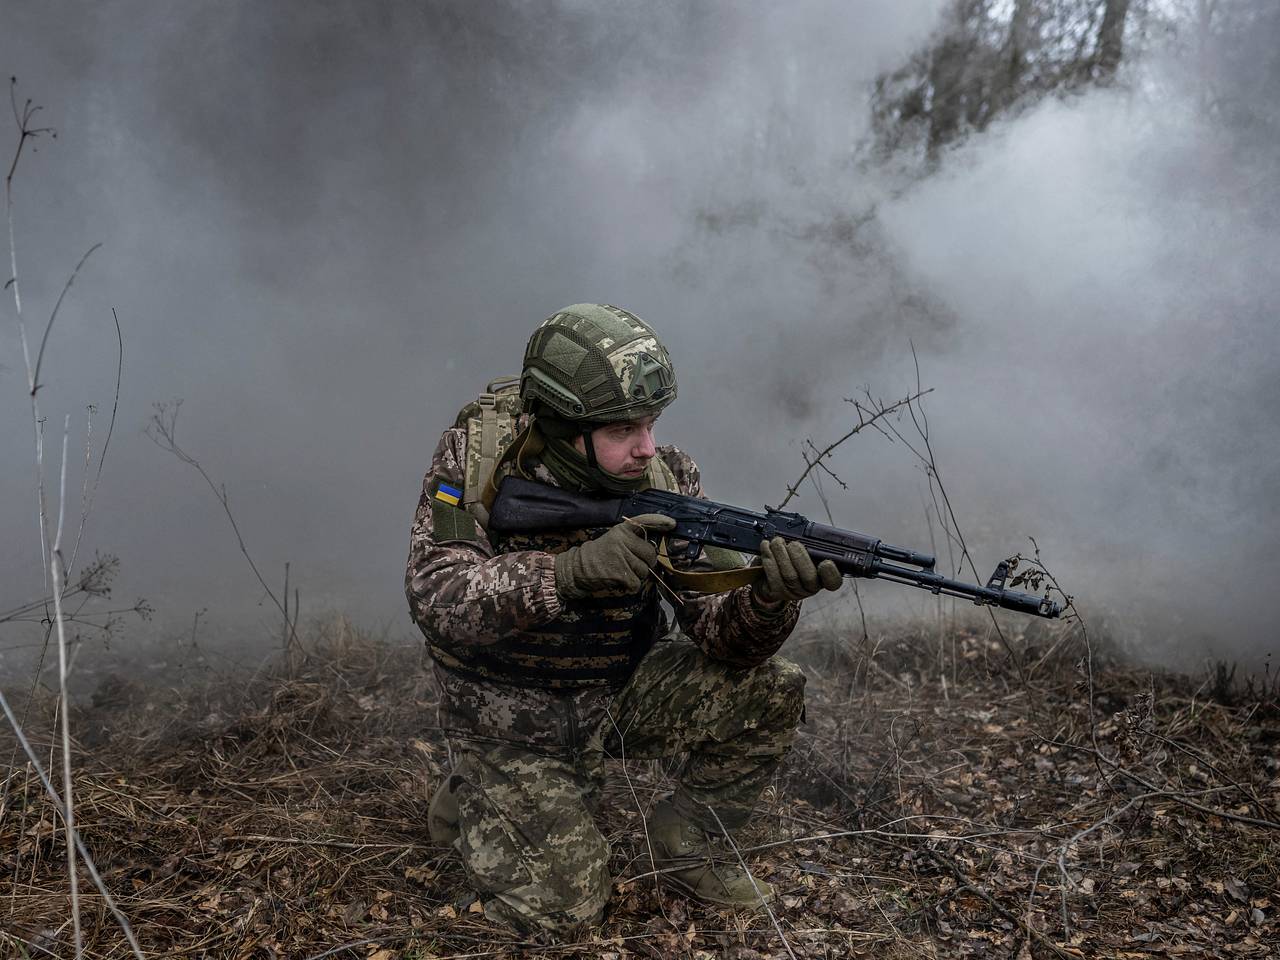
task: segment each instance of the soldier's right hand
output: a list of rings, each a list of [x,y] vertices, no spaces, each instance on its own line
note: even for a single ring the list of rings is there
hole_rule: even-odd
[[[556,591],[565,599],[576,599],[599,594],[633,594],[638,592],[657,560],[657,549],[646,534],[668,532],[676,526],[674,519],[656,513],[626,519],[612,527],[601,536],[555,556]]]

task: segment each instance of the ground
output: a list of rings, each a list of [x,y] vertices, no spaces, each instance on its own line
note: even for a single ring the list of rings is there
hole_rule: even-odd
[[[1086,650],[1072,625],[995,630],[992,621],[801,634],[786,649],[809,673],[807,718],[796,748],[761,802],[759,815],[735,846],[781,894],[771,914],[736,914],[693,905],[657,886],[647,864],[641,816],[669,783],[670,769],[652,762],[616,766],[599,820],[613,847],[614,894],[604,926],[572,943],[536,943],[486,921],[455,857],[431,844],[424,827],[430,795],[448,765],[447,748],[434,726],[435,693],[415,646],[370,640],[337,618],[315,626],[299,654],[254,678],[150,681],[137,670],[105,678],[73,713],[76,820],[101,875],[149,957],[321,958],[599,957],[603,958],[1050,957],[1272,957],[1280,940],[1280,690],[1262,680],[1244,684],[1221,672],[1204,680],[1144,670]],[[17,761],[0,814],[0,957],[74,957],[63,831],[36,779]],[[85,957],[128,957],[130,947],[83,866],[79,880]],[[27,725],[43,763],[51,757],[53,701],[38,694]],[[5,687],[11,701],[23,702],[27,691]]]

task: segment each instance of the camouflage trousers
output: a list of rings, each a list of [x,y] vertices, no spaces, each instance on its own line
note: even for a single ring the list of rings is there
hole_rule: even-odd
[[[457,845],[467,872],[490,918],[523,929],[562,934],[601,920],[612,882],[607,867],[609,848],[592,817],[604,779],[606,759],[633,760],[687,754],[672,801],[683,815],[714,835],[745,825],[766,782],[792,743],[803,709],[804,674],[792,663],[776,657],[755,668],[736,667],[708,658],[693,642],[675,641],[656,644],[618,694],[602,704],[603,717],[589,718],[591,731],[580,748],[557,754],[519,744],[474,740],[454,740],[460,833]]]

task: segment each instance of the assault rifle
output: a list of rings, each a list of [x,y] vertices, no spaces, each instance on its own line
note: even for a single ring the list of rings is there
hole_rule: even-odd
[[[803,544],[816,562],[830,559],[845,576],[882,579],[915,586],[940,594],[1047,618],[1058,618],[1063,608],[1056,601],[1005,588],[1010,567],[1002,560],[984,587],[951,579],[934,572],[935,557],[884,543],[874,537],[810,521],[800,514],[771,509],[761,512],[652,488],[618,497],[592,497],[513,476],[503,478],[489,516],[489,529],[498,532],[538,532],[612,526],[625,518],[659,513],[677,521],[667,538],[687,542],[681,557],[696,559],[704,544],[758,555],[761,541],[778,536]]]

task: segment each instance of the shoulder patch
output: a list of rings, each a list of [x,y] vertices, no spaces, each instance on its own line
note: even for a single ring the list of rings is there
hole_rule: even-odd
[[[452,506],[458,506],[462,496],[462,490],[447,484],[442,481],[437,481],[434,495],[434,499],[439,502]]]
[[[433,478],[429,489],[431,494],[432,536],[436,543],[461,540],[473,541],[477,539],[477,525],[474,517],[459,506],[462,496],[462,490],[437,476]]]

